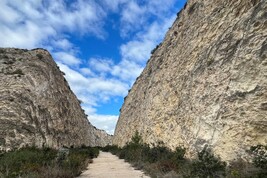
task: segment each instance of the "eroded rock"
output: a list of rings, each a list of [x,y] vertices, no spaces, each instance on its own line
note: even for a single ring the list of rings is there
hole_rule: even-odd
[[[124,102],[116,128],[113,143],[122,146],[132,137],[136,130],[141,133],[145,142],[152,144],[162,140],[168,147],[173,148],[183,144],[189,151],[187,156],[192,157],[206,145],[210,145],[216,154],[224,160],[232,160],[236,158],[248,159],[246,151],[250,146],[260,144],[267,145],[267,112],[266,108],[267,94],[267,0],[243,1],[189,0],[186,7],[179,14],[171,29],[167,33],[164,40],[153,53],[145,69],[136,81]]]
[[[0,48],[0,126],[0,150],[7,150],[22,147],[28,145],[34,145],[38,147],[46,146],[56,148],[64,146],[79,146],[83,145],[94,146],[100,145],[101,146],[108,144],[111,140],[111,136],[97,129],[89,123],[83,110],[81,109],[79,101],[71,90],[63,75],[52,58],[48,51],[42,49],[28,50],[9,48]]]

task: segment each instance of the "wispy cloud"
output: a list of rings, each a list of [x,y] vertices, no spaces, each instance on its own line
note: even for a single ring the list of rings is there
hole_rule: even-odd
[[[57,41],[60,34],[65,32],[83,34],[89,34],[94,35],[100,38],[104,38],[106,33],[103,29],[104,22],[103,20],[106,16],[105,11],[98,4],[93,1],[87,1],[81,0],[75,1],[69,5],[62,0],[53,1],[51,0],[44,1],[36,0],[38,1],[32,0],[27,1],[11,0],[13,1],[2,0],[0,3],[1,8],[0,17],[1,22],[0,25],[1,32],[0,36],[1,42],[1,46],[6,47],[13,47],[13,46],[25,48],[32,48],[42,46],[48,43],[52,39]]]
[[[74,66],[78,65],[82,63],[82,61],[73,55],[69,53],[65,52],[54,52],[53,54],[56,60],[61,62],[65,64],[70,66]]]
[[[113,63],[112,59],[104,58],[92,58],[89,60],[89,64],[91,68],[95,71],[99,73],[110,73],[112,70],[113,65],[114,67],[114,61]]]
[[[114,115],[105,115],[91,114],[90,116],[90,120],[94,123],[96,123],[94,124],[102,127],[100,128],[106,130],[109,134],[113,134],[115,129],[116,124],[118,119],[118,116]]]

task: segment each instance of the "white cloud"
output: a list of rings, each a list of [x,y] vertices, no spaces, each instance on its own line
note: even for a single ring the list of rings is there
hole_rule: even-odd
[[[70,54],[66,52],[54,52],[53,54],[56,60],[61,62],[70,66],[77,65],[78,65],[82,63],[80,59],[76,58],[75,56]]]
[[[49,42],[52,39],[58,40],[59,34],[66,32],[77,33],[81,35],[86,34],[93,34],[100,38],[104,38],[106,35],[103,29],[103,20],[106,16],[106,14],[102,8],[98,4],[93,1],[87,1],[81,0],[75,1],[68,5],[62,0],[53,1],[51,0],[44,1],[38,0],[31,0],[27,1],[13,0],[12,1],[2,0],[0,3],[1,10],[0,15],[0,27],[1,31],[0,38],[0,46],[5,47],[14,47],[33,48],[42,46]],[[65,43],[65,45],[71,45],[66,43]]]
[[[112,73],[112,75],[117,77],[121,79],[121,80],[127,82],[131,87],[131,85],[136,78],[136,77],[140,75],[141,71],[143,70],[143,66],[141,66],[134,62],[129,60],[122,60],[118,65],[114,66],[114,67],[111,73]]]
[[[153,49],[154,45],[154,41],[142,40],[143,41],[136,40],[135,41],[131,41],[126,44],[122,45],[121,48],[121,53],[124,58],[129,60],[133,60],[137,62],[143,62],[147,60],[149,58],[151,49]]]
[[[125,3],[129,1],[130,0],[102,0],[104,1],[100,1],[102,2],[104,7],[111,10],[112,11],[117,11],[119,10],[119,6],[120,6]]]
[[[90,115],[90,120],[97,128],[102,129],[107,131],[107,133],[112,134],[114,133],[115,128],[118,118],[118,116],[116,115],[104,115],[92,114],[94,115]]]
[[[71,87],[78,96],[86,94],[91,95],[89,96],[93,95],[100,100],[108,100],[113,96],[125,96],[127,93],[129,86],[127,83],[124,83],[118,80],[110,78],[109,79],[105,78],[97,77],[86,77],[84,76],[80,73],[70,68],[66,65],[59,62],[58,63],[58,64],[60,68],[65,74],[65,76]],[[86,104],[90,104],[90,100],[88,103],[82,99],[85,103]]]
[[[153,1],[147,0],[148,5],[147,6],[147,10],[148,12],[161,18],[161,17],[165,18],[165,17],[173,14],[173,12],[169,10],[174,6],[174,5],[176,1],[180,1],[178,0],[171,0],[157,1]],[[162,15],[163,14],[165,15]]]
[[[20,18],[20,17],[16,11],[14,9],[10,7],[6,4],[7,2],[6,0],[2,0],[1,2],[0,0],[0,5],[1,9],[0,14],[0,21],[5,24],[8,25],[11,23],[18,21]]]
[[[91,68],[97,72],[104,73],[110,72],[112,70],[112,66],[114,65],[113,61],[111,59],[97,58],[92,58],[89,60],[89,64]]]
[[[140,6],[134,1],[129,1],[129,2],[125,8],[123,9],[122,14],[121,20],[122,22],[126,22],[132,25],[136,24],[137,23],[142,23],[142,19],[145,17],[141,16],[144,14],[146,9],[145,8]]]
[[[95,76],[95,75],[92,71],[91,69],[87,68],[80,68],[81,73],[85,76]]]
[[[68,39],[62,38],[61,39],[57,39],[53,41],[52,42],[53,47],[58,49],[61,50],[66,51],[71,49],[75,47],[73,45]]]

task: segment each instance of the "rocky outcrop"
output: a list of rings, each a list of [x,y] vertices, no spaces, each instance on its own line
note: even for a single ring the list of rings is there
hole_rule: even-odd
[[[206,145],[210,145],[214,152],[224,160],[232,160],[236,158],[247,158],[246,150],[252,145],[267,144],[267,1],[263,0],[236,1],[206,0],[199,1],[195,0],[189,0],[185,8],[178,14],[178,18],[167,33],[163,42],[154,50],[150,60],[141,75],[136,81],[124,102],[116,128],[113,143],[122,146],[129,140],[136,130],[142,134],[144,141],[150,144],[162,141],[170,148],[174,148],[180,145],[185,146],[189,152],[187,156],[192,157]]]
[[[90,145],[103,147],[107,145],[111,145],[112,143],[112,138],[113,136],[106,133],[106,131],[97,129],[96,127],[93,127],[93,129],[90,128],[91,132],[90,131],[90,135],[92,135],[91,139],[90,140]]]
[[[8,48],[0,48],[0,79],[1,83],[0,88],[0,150],[7,150],[22,147],[28,145],[34,145],[39,147],[46,146],[56,148],[64,146],[75,146],[88,145],[92,146],[103,145],[110,143],[111,137],[104,132],[97,129],[89,123],[83,110],[81,109],[79,101],[73,93],[63,75],[52,58],[48,51],[41,49],[27,50]]]

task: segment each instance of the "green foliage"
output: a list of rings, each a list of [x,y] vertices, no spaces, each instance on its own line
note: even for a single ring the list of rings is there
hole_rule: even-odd
[[[202,178],[209,177],[216,177],[225,176],[226,167],[226,163],[221,161],[220,158],[216,157],[211,151],[211,150],[207,148],[207,145],[202,151],[198,152],[198,160],[193,163],[193,170],[192,174],[194,174],[198,176],[199,177],[204,177]]]
[[[142,137],[137,131],[136,131],[133,137],[132,137],[130,142],[125,145],[122,149],[120,155],[119,153],[119,157],[124,159],[128,161],[136,161],[142,159],[142,150],[144,146],[143,144]]]
[[[177,162],[183,161],[185,158],[184,158],[186,151],[186,149],[182,147],[176,147],[175,151],[173,157],[174,155],[173,159]]]
[[[258,145],[256,146],[252,146],[250,149],[250,150],[253,155],[253,162],[255,165],[255,166],[260,168],[265,169],[267,170],[267,144],[266,146],[262,145]]]
[[[117,154],[120,149],[117,145],[108,145],[106,146],[101,148],[102,151],[106,152],[110,152],[115,155]]]
[[[59,151],[53,149],[47,148],[40,149],[33,147],[22,148],[22,149],[5,153],[0,154],[0,176],[9,178],[18,177],[58,177],[75,177],[79,175],[83,169],[85,169],[90,161],[90,159],[97,157],[100,151],[96,148],[87,147],[83,148],[76,148],[59,150]],[[46,171],[51,170],[48,172]]]
[[[129,144],[135,145],[138,146],[143,144],[142,137],[137,130],[134,135],[131,139],[131,142]]]
[[[158,161],[166,160],[170,160],[174,155],[172,151],[168,148],[165,146],[159,144],[158,146],[154,147],[149,150],[148,154],[146,154],[147,160],[148,162],[153,163],[157,162]]]
[[[19,150],[6,153],[2,154],[0,158],[0,172],[1,172],[8,177],[15,177],[32,172],[37,171],[38,171],[41,166],[45,166],[51,164],[52,160],[56,158],[56,151],[51,149],[47,148],[41,150],[33,147],[28,147],[30,148],[23,148]]]

